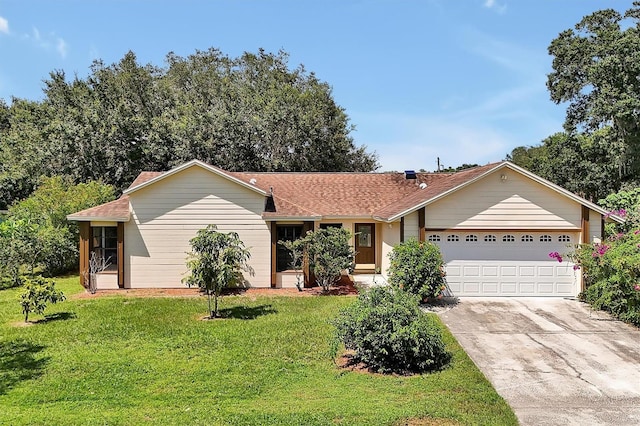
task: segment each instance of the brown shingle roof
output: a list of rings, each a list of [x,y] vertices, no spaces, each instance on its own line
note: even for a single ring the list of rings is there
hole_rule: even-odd
[[[417,173],[417,179],[406,179],[403,173],[301,173],[227,172],[219,169],[221,172],[253,186],[269,194],[273,191],[275,210],[264,212],[263,216],[268,219],[287,218],[313,218],[332,217],[375,218],[383,220],[393,219],[402,213],[417,207],[446,192],[478,177],[500,164],[495,163],[455,173]],[[118,218],[129,220],[129,196],[123,195],[120,199],[68,216],[72,220],[114,220]],[[135,187],[160,176],[163,172],[142,172],[132,183],[129,188]]]
[[[389,219],[401,213],[419,206],[459,186],[471,181],[496,167],[502,163],[494,163],[465,170],[447,175],[446,178],[435,179],[422,190],[417,191],[382,208],[375,212],[373,216],[383,219]]]
[[[129,197],[125,195],[118,199],[98,206],[87,209],[81,211],[67,216],[68,220],[88,221],[93,220],[102,220],[125,221],[129,221]]]
[[[308,212],[313,212],[313,216],[334,217],[372,217],[376,211],[385,206],[395,203],[420,191],[419,183],[426,183],[428,187],[437,181],[448,178],[450,174],[418,173],[418,179],[406,180],[403,173],[240,173],[236,172],[231,174],[241,180],[248,182],[255,178],[255,185],[269,194],[272,188],[277,212],[265,214],[265,217],[290,217],[300,215],[310,216]]]

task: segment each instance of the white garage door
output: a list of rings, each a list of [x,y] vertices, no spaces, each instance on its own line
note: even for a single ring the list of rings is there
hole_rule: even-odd
[[[578,285],[577,280],[578,276],[571,263],[566,258],[561,262],[549,257],[549,253],[556,252],[562,254],[571,250],[571,245],[577,242],[578,234],[570,232],[443,232],[431,233],[427,232],[427,239],[440,247],[446,263],[447,281],[450,291],[457,296],[576,296]]]

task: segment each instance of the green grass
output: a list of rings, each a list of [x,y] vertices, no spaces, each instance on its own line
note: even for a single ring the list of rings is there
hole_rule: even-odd
[[[71,296],[82,291],[75,276],[58,280],[58,285],[70,299],[47,309],[48,320],[26,327],[15,326],[22,321],[16,288],[0,290],[0,424],[63,424],[288,425],[369,425],[404,424],[407,419],[424,419],[423,424],[517,424],[514,414],[465,354],[449,333],[445,332],[446,343],[454,355],[452,366],[439,373],[408,377],[374,375],[340,370],[329,357],[329,341],[332,329],[327,321],[354,299],[346,297],[259,297],[253,300],[247,297],[231,296],[222,298],[221,307],[237,317],[222,320],[200,321],[206,313],[206,300],[202,298],[131,298],[119,296],[80,300]]]

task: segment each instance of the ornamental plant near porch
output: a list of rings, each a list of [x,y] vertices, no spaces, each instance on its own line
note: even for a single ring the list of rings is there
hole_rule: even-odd
[[[444,261],[439,248],[434,244],[427,242],[420,242],[413,238],[394,247],[389,256],[390,262],[388,283],[392,285],[419,296],[423,299],[439,297],[446,288],[446,283],[444,269]]]

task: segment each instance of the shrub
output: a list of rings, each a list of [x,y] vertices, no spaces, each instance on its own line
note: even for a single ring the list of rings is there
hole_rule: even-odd
[[[568,255],[582,270],[586,290],[580,294],[580,299],[590,304],[593,308],[603,310],[624,321],[640,326],[640,230],[624,233],[620,233],[600,243],[584,244]]]
[[[343,342],[346,349],[354,351],[354,361],[363,363],[373,370],[382,373],[416,373],[439,370],[450,362],[451,357],[442,340],[440,330],[432,317],[420,310],[417,297],[391,287],[374,287],[359,296],[355,303],[342,311],[333,323],[336,328],[334,348]]]
[[[24,279],[24,289],[20,296],[20,301],[25,319],[26,323],[30,313],[43,314],[48,303],[56,303],[65,300],[65,296],[62,292],[55,289],[55,282],[50,279],[46,279],[41,276],[34,276],[36,277]]]
[[[423,298],[438,297],[446,287],[443,258],[439,249],[436,245],[428,242],[419,242],[415,239],[411,239],[400,244],[396,245],[390,255],[389,277],[388,282],[393,286],[404,290]]]

